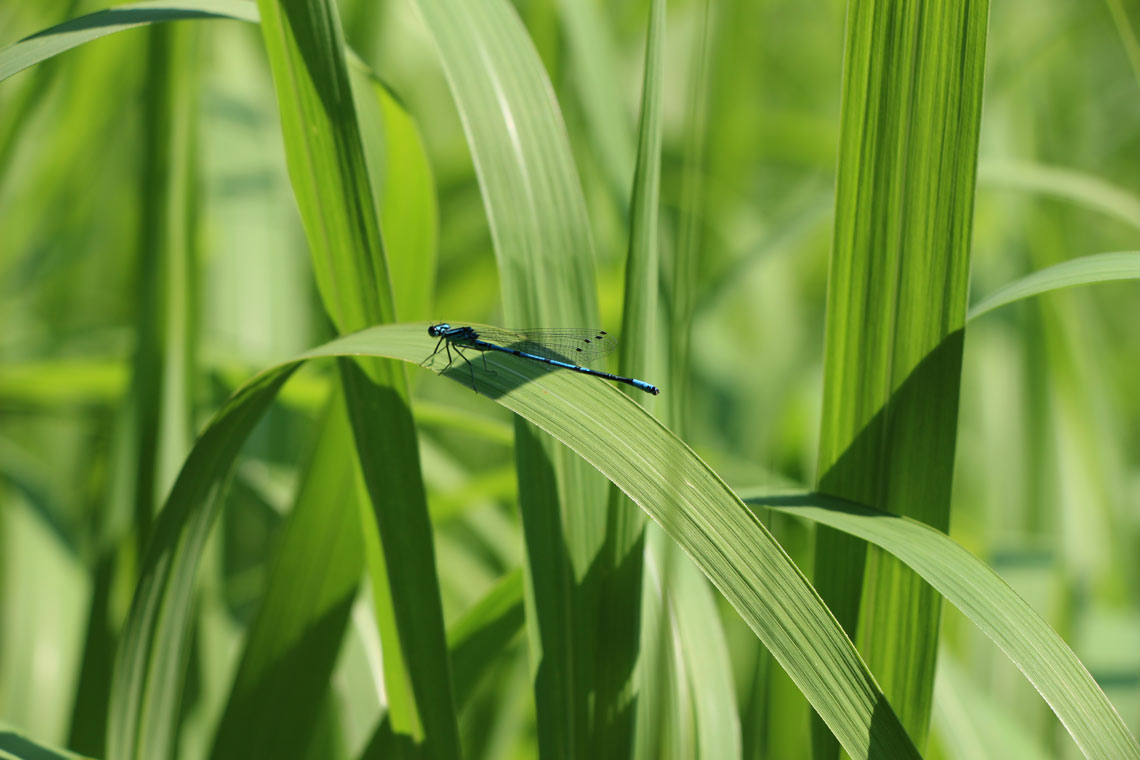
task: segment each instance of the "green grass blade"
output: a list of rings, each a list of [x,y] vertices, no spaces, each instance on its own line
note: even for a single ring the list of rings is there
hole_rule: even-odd
[[[496,656],[502,652],[524,624],[524,582],[521,570],[516,570],[506,575],[476,604],[449,628],[448,641],[453,667],[457,704],[464,705],[470,697],[479,678]]]
[[[362,64],[353,59],[350,68],[372,184],[376,198],[397,312],[405,320],[430,319],[437,264],[438,212],[434,182],[425,146],[415,122],[392,92]]]
[[[514,9],[505,0],[419,0],[417,5],[433,38],[465,131],[477,175],[498,264],[504,320],[513,326],[583,326],[597,324],[593,242],[584,200],[564,124],[543,66]],[[577,757],[589,751],[589,703],[594,689],[598,607],[597,586],[588,578],[605,539],[605,483],[571,454],[520,422],[516,429],[516,459],[529,573],[527,598],[540,753],[548,758]]]
[[[629,758],[632,750],[636,712],[636,670],[641,638],[639,613],[641,609],[645,518],[617,489],[612,489],[608,512],[607,541],[597,566],[601,577],[599,640],[606,643],[600,647],[595,665],[596,688],[593,736],[602,757]],[[662,139],[663,69],[665,22],[665,0],[656,0],[651,4],[648,26],[636,171],[633,183],[628,254],[626,264],[625,295],[619,365],[623,374],[633,377],[651,377],[658,340],[658,235]],[[645,393],[633,388],[623,388],[635,401],[647,403]],[[653,672],[644,674],[654,686]]]
[[[142,211],[139,260],[142,274],[138,302],[142,305],[136,330],[140,338],[134,382],[144,408],[139,410],[140,478],[139,512],[145,507],[147,514],[135,526],[148,526],[155,502],[169,490],[193,437],[191,402],[195,395],[193,369],[196,363],[198,297],[197,218],[196,114],[198,110],[196,69],[197,29],[189,27],[160,26],[149,30],[148,77],[146,84],[147,131],[143,185],[141,189]],[[145,429],[149,417],[154,429]]]
[[[290,177],[309,244],[316,279],[324,307],[337,329],[343,332],[395,319],[395,305],[346,61],[344,41],[336,6],[331,0],[262,0],[259,4],[263,37],[271,66],[281,116]],[[432,535],[403,368],[389,362],[343,360],[339,365],[360,464],[371,505],[365,531],[365,547],[385,655],[386,686],[393,729],[437,758],[459,757],[460,751]],[[375,541],[372,518],[380,535]]]
[[[292,185],[311,251],[315,275],[328,316],[340,331],[350,331],[395,316],[389,286],[385,279],[384,254],[348,74],[338,17],[332,7],[315,2],[260,3],[261,27],[275,82]]]
[[[220,17],[257,21],[256,7],[246,2],[149,2],[120,7],[79,18],[50,29],[0,52],[0,79],[58,53],[107,34],[145,24],[179,19]],[[167,693],[148,706],[136,703],[128,707],[128,700],[143,698],[138,684],[153,677],[153,668],[166,668],[167,673],[178,671],[150,641],[162,640],[159,650],[174,641],[184,642],[184,634],[173,632],[182,621],[163,621],[162,629],[146,632],[134,631],[136,651],[126,654],[120,651],[119,662],[129,661],[130,675],[117,675],[116,680],[122,684],[124,678],[133,680],[129,685],[121,685],[118,699],[113,701],[121,712],[114,720],[117,730],[114,741],[124,741],[140,724],[140,714],[145,714],[148,720],[161,721],[160,714],[170,717],[172,707]],[[373,300],[371,308],[348,299],[331,307],[348,324],[358,326],[378,321],[379,301]],[[448,691],[445,664],[442,677],[439,663],[446,663],[445,657],[433,656],[419,659],[432,674],[425,678],[433,685],[420,687],[440,694]],[[320,259],[326,266],[318,266],[318,279],[327,284],[338,271],[353,270],[353,263],[346,266],[347,256]],[[360,247],[374,251],[371,266],[375,269],[379,244],[375,223],[354,226],[348,236],[361,235],[372,241]],[[157,589],[140,589],[140,596],[162,596],[164,584],[186,580],[175,575],[160,573],[152,582]],[[434,582],[434,566],[426,573],[416,573],[415,563],[411,563],[408,570],[434,594],[438,594]],[[350,187],[347,192],[360,191],[363,161],[348,162],[356,174],[356,183],[346,182],[341,187]],[[414,636],[420,646],[431,647],[433,641],[442,649],[442,624],[437,635]],[[453,722],[453,710],[449,709],[432,709],[432,715],[444,723]],[[303,209],[313,209],[316,193],[310,193],[301,204]],[[403,468],[405,455],[387,460],[392,468]],[[181,571],[189,571],[191,578],[197,557],[187,560]],[[420,614],[431,616],[429,605],[411,605]],[[147,617],[146,621],[135,619],[135,626],[155,625],[157,618]],[[152,726],[143,732],[154,740],[158,729]],[[329,229],[342,231],[352,224],[333,224]],[[339,250],[347,250],[338,245],[347,239],[340,236],[332,245]],[[354,282],[370,282],[373,278],[356,278],[349,275]],[[366,301],[373,292],[365,286],[362,291]],[[415,555],[421,562],[431,554],[422,552]],[[344,209],[346,204],[334,204],[325,209]],[[413,446],[398,449],[405,452],[415,450]],[[322,187],[337,187],[336,183],[326,183]],[[444,728],[441,735],[447,735],[448,729]],[[301,184],[311,191],[313,186]],[[373,316],[364,318],[366,311]],[[124,696],[124,689],[132,696]],[[422,521],[426,524],[426,512]],[[345,222],[343,215],[338,221]]]
[[[0,756],[7,760],[83,760],[84,756],[64,750],[56,750],[35,742],[15,731],[6,730],[0,724]]]
[[[1126,251],[1090,255],[1069,260],[1032,273],[1000,288],[969,309],[967,320],[973,320],[991,311],[1014,302],[1053,291],[1079,286],[1102,282],[1140,279],[1140,251]]]
[[[692,323],[697,304],[699,262],[703,245],[702,241],[706,212],[706,142],[709,138],[708,114],[711,97],[711,80],[712,51],[716,42],[712,0],[701,2],[701,21],[695,27],[690,60],[691,71],[687,84],[686,113],[680,217],[671,265],[670,297],[667,305],[670,311],[669,340],[669,376],[671,391],[667,402],[669,418],[676,429],[683,433],[687,430],[691,361]]]
[[[1140,83],[1140,42],[1121,0],[1105,0],[1117,29],[1123,46],[1127,55],[1137,82]]]
[[[505,322],[511,326],[581,326],[595,323],[597,314],[593,248],[589,221],[560,112],[538,56],[512,8],[499,0],[479,0],[473,3],[450,0],[419,0],[418,6],[434,39],[454,98],[461,115],[478,176],[499,266]]]
[[[929,5],[852,1],[848,15],[834,238],[826,329],[824,395],[819,457],[819,490],[912,516],[942,529],[948,525],[969,266],[969,246],[984,68],[987,0],[965,0]],[[830,530],[818,531],[814,583],[846,630],[852,633],[917,745],[925,746],[932,694],[939,619],[939,597],[896,560],[873,550],[868,554],[866,597],[861,596],[866,551],[860,542]],[[834,756],[834,745],[823,731],[816,731],[817,758]]]
[[[848,639],[807,582],[752,513],[692,451],[626,396],[596,379],[569,373],[548,372],[533,363],[506,357],[487,357],[491,375],[477,361],[473,369],[480,392],[530,421],[566,445],[621,488],[683,548],[751,626],[826,721],[852,757],[916,757],[916,751]],[[161,534],[171,546],[180,540],[178,526],[199,524],[185,519],[186,511],[203,511],[201,497],[228,464],[242,437],[296,364],[292,362],[266,371],[238,391],[213,420],[192,454],[171,498],[174,505],[196,504],[162,512]],[[379,326],[345,337],[302,355],[298,360],[332,356],[384,356],[418,363],[432,349],[424,324]],[[456,381],[468,383],[467,368],[447,373]]]
[[[617,204],[624,209],[627,205],[630,179],[634,172],[635,156],[631,124],[627,115],[625,99],[621,90],[622,82],[614,73],[620,70],[618,54],[611,31],[606,24],[609,8],[603,5],[573,0],[560,0],[557,4],[559,17],[567,45],[572,79],[592,146],[598,154],[597,161]]]
[[[1140,197],[1128,189],[1082,171],[1027,162],[984,162],[979,167],[978,180],[989,187],[1013,189],[1036,193],[1072,202],[1115,218],[1135,228],[1140,230]]]
[[[945,534],[917,521],[819,494],[746,497],[747,502],[824,524],[882,548],[906,564],[985,632],[1027,677],[1061,720],[1087,758],[1140,758],[1140,746],[1093,678],[1057,633],[996,573]]]
[[[646,605],[667,604],[666,608],[647,611],[647,618],[660,621],[647,635],[656,637],[644,647],[642,687],[637,751],[640,757],[735,757],[741,753],[740,723],[728,661],[729,653],[720,620],[709,614],[714,607],[713,593],[692,560],[674,542],[660,540],[657,526],[650,526],[649,552],[668,594],[660,599],[647,590]],[[689,70],[686,82],[678,238],[672,249],[672,260],[664,269],[671,272],[668,307],[669,386],[665,400],[666,418],[683,435],[689,422],[691,363],[691,332],[700,289],[699,260],[708,252],[706,235],[709,116],[713,93],[713,52],[723,39],[716,19],[725,9],[703,1],[694,7],[685,39]],[[661,650],[680,652],[671,658]]]
[[[625,276],[625,289],[623,321],[623,340],[619,346],[621,371],[635,377],[649,376],[655,368],[653,356],[656,345],[659,276],[658,236],[660,201],[664,64],[665,0],[655,0],[651,5],[648,26],[637,159],[631,199],[630,234]],[[637,393],[636,389],[628,388],[632,397]]]
[[[9,361],[0,366],[0,394],[7,402],[19,404],[27,408],[80,408],[86,404],[108,405],[121,397],[127,384],[127,366],[123,361],[111,360],[62,358],[39,361],[16,362]]]
[[[222,489],[242,444],[292,369],[256,378],[218,412],[214,423],[198,439],[159,514],[139,571],[139,579],[118,649],[111,692],[107,755],[116,758],[164,758],[172,751],[176,717],[188,654],[193,582],[210,527],[220,507]]]
[[[294,755],[297,747],[308,746],[329,689],[330,679],[363,569],[363,548],[360,538],[360,520],[353,487],[351,439],[343,397],[338,393],[328,408],[294,506],[287,518],[269,571],[267,588],[249,630],[228,703],[220,723],[210,757],[217,758],[272,758]]]
[[[688,758],[697,756],[694,726],[696,720],[691,689],[687,688],[689,673],[685,656],[687,646],[674,602],[674,590],[680,586],[675,579],[679,574],[674,562],[675,555],[667,550],[667,545],[676,545],[660,530],[649,529],[646,535],[646,555],[644,563],[644,589],[641,615],[642,621],[641,660],[643,664],[637,703],[636,733],[631,760],[663,760],[667,758]]]
[[[133,523],[139,542],[147,543],[157,502],[170,488],[190,441],[195,300],[194,216],[194,108],[194,30],[159,27],[148,31],[147,75],[143,101],[149,125],[142,148],[143,172],[139,190],[140,206],[137,345],[133,362],[133,376],[128,399],[134,474]],[[152,701],[149,716],[155,722],[133,735],[110,732],[108,750],[116,750],[115,739],[126,739],[130,744],[118,747],[129,758],[134,751],[162,757],[173,750],[178,690]],[[102,706],[106,704],[105,696],[88,692]],[[86,705],[81,710],[88,715],[102,711]],[[182,673],[171,677],[176,689]],[[145,735],[153,744],[136,741]],[[111,723],[126,716],[111,716]]]
[[[457,704],[462,708],[468,705],[480,681],[502,652],[524,626],[524,580],[522,570],[515,570],[502,577],[486,594],[449,628],[448,637]],[[365,760],[389,758],[399,750],[386,715],[381,720],[361,757]]]
[[[39,32],[0,51],[0,82],[35,64],[90,41],[124,30],[155,23],[188,19],[226,18],[257,22],[257,6],[244,0],[155,0],[123,5],[79,17]]]
[[[670,606],[674,612],[680,653],[684,660],[685,681],[689,688],[688,705],[693,714],[695,735],[695,756],[708,760],[741,757],[741,730],[728,649],[716,607],[716,599],[705,578],[687,557],[681,554],[674,566],[666,568]],[[671,722],[673,716],[664,713],[659,719],[666,723]]]

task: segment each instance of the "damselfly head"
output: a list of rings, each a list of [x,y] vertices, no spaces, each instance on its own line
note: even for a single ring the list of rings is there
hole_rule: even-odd
[[[442,323],[438,324],[432,325],[428,327],[428,334],[432,337],[441,337],[446,330],[450,329],[450,325],[446,323]]]

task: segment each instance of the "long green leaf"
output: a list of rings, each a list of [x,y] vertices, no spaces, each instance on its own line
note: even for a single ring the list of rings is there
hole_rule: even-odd
[[[631,755],[635,724],[635,677],[641,639],[639,614],[641,609],[645,519],[616,488],[611,490],[605,548],[596,565],[600,579],[599,641],[604,642],[596,658],[596,690],[593,734],[598,756],[625,759]],[[651,4],[648,24],[637,161],[630,206],[631,211],[620,360],[621,373],[635,377],[649,377],[657,344],[658,238],[662,139],[663,69],[665,22],[665,0],[656,0]],[[655,663],[647,663],[643,676],[655,685]],[[629,394],[642,403],[648,403],[644,393],[628,387]],[[563,3],[563,13],[570,12]]]
[[[1121,0],[1106,0],[1109,9],[1132,67],[1134,76],[1137,82],[1140,83],[1140,41],[1138,41],[1136,32]]]
[[[193,397],[193,379],[196,305],[195,192],[197,169],[194,163],[197,103],[194,74],[195,29],[158,26],[148,31],[148,76],[145,87],[146,119],[149,125],[143,146],[144,168],[140,192],[141,215],[137,333],[140,337],[135,359],[134,390],[128,397],[137,400],[138,485],[135,523],[145,541],[156,500],[170,488],[192,439],[190,401]]]
[[[177,507],[191,512],[201,506],[198,528],[175,548],[176,541],[157,539],[160,548],[152,548],[143,569],[144,581],[138,589],[124,644],[120,648],[112,701],[111,746],[127,755],[136,750],[147,756],[162,756],[170,742],[181,660],[185,655],[185,627],[190,623],[183,611],[168,617],[152,606],[179,599],[187,592],[201,549],[202,532],[212,521],[216,495],[202,491],[189,498],[194,507],[184,502]],[[0,51],[0,80],[39,61],[96,38],[144,24],[183,19],[219,17],[257,21],[256,8],[247,2],[190,2],[144,2],[103,11],[61,24]],[[419,541],[399,542],[416,561],[404,565],[415,578],[408,588],[413,595],[416,583],[424,583],[433,595],[438,593],[429,552],[422,551],[423,537],[431,534],[423,529]],[[416,658],[429,673],[420,689],[446,695],[449,690],[445,658],[433,655]],[[362,307],[373,316],[362,318],[362,311],[346,301],[333,307],[340,317],[363,324],[374,321],[379,313],[374,308]],[[442,625],[427,624],[426,630],[437,629],[438,635],[412,635],[415,646],[442,649]],[[453,727],[441,729],[440,736],[455,735],[453,710],[436,705],[429,711],[433,718]],[[364,233],[376,242],[364,246],[379,249],[374,222],[356,225],[352,234]],[[176,573],[169,570],[170,552],[187,552]],[[364,186],[360,183],[327,183],[324,187],[347,187],[350,194]],[[417,603],[403,607],[431,617],[430,606]],[[386,459],[390,467],[402,468],[404,455]],[[364,175],[361,161],[350,162],[358,179]],[[401,700],[393,683],[391,694],[396,704],[410,704],[410,700]],[[428,573],[417,572],[416,565],[426,561]],[[395,646],[385,663],[397,663]],[[410,731],[416,734],[418,722],[412,718]],[[399,446],[398,451],[415,451],[414,446]],[[346,208],[345,204],[334,204],[330,208]],[[317,267],[320,275],[329,269]],[[332,259],[333,270],[340,260]],[[158,683],[153,690],[145,684]],[[327,283],[330,277],[317,277]]]
[[[833,254],[830,268],[818,489],[911,516],[940,528],[948,526],[969,267],[969,256],[985,53],[988,0],[960,0],[931,4],[851,0],[848,15]],[[826,529],[818,531],[814,583],[843,626],[853,635],[917,745],[924,747],[929,720],[939,625],[939,598],[904,566],[844,535]],[[816,758],[834,757],[835,746],[825,732],[815,731]],[[862,592],[866,561],[866,596]]]
[[[148,129],[142,148],[143,169],[139,194],[141,205],[138,292],[138,345],[134,359],[134,374],[128,400],[134,427],[131,443],[135,459],[134,522],[140,542],[148,541],[156,502],[170,487],[189,444],[193,317],[193,270],[193,214],[195,168],[192,162],[194,125],[193,30],[160,28],[150,30],[145,95]],[[177,670],[163,686],[165,701],[152,701],[154,724],[141,730],[153,743],[133,743],[140,735],[110,731],[107,751],[126,757],[144,748],[160,758],[172,751],[176,733],[173,720],[184,673]],[[105,695],[84,693],[98,702],[99,708],[83,705],[83,713],[98,715],[106,702]],[[115,743],[123,738],[129,742],[126,746]]]
[[[127,3],[72,19],[41,31],[0,50],[0,82],[28,68],[81,45],[112,34],[147,25],[187,20],[224,19],[258,23],[260,17],[254,0],[142,0],[134,3]],[[413,153],[400,157],[412,164],[420,164],[420,158],[413,152],[422,147],[406,141]],[[367,68],[355,54],[350,54],[352,62],[361,67]],[[396,128],[406,136],[405,125],[401,124]],[[388,101],[382,106],[387,111]]]
[[[999,289],[969,309],[967,320],[973,320],[991,311],[1014,302],[1049,292],[1093,283],[1140,279],[1140,250],[1097,254],[1071,259],[1030,274]]]
[[[378,206],[378,210],[398,314],[405,320],[429,318],[435,281],[438,228],[438,212],[432,173],[426,150],[414,120],[391,91],[362,62],[350,68],[360,116],[369,170]]]
[[[396,309],[345,56],[345,45],[336,4],[330,0],[260,0],[261,27],[279,104],[289,173],[310,248],[315,275],[325,310],[337,329],[344,332],[395,319]],[[386,686],[393,729],[437,758],[459,757],[460,749],[432,536],[404,370],[391,362],[343,360],[338,364],[367,493],[364,544],[384,652]]]
[[[449,627],[448,639],[457,704],[462,708],[469,702],[480,680],[502,652],[524,626],[524,579],[520,569],[504,576],[474,605]],[[365,760],[386,758],[398,751],[390,730],[388,718],[383,716],[361,758]]]
[[[453,666],[457,702],[462,706],[471,695],[478,680],[489,664],[506,646],[524,624],[523,592],[524,586],[522,571],[516,570],[503,577],[484,597],[449,628],[448,639]]]
[[[634,172],[635,158],[631,124],[627,116],[620,78],[614,74],[620,70],[618,52],[612,39],[613,32],[607,26],[606,5],[574,0],[558,0],[558,12],[569,53],[569,66],[573,73],[572,79],[592,145],[597,153],[599,166],[618,204],[623,207],[627,206],[630,179]]]
[[[188,656],[193,582],[209,530],[221,504],[221,494],[241,445],[289,375],[293,369],[259,377],[223,406],[191,451],[157,519],[139,571],[139,579],[116,656],[111,695],[108,735],[108,756],[118,758],[164,758],[171,752],[185,662]]]
[[[329,681],[363,569],[363,549],[353,481],[350,434],[343,398],[339,392],[326,411],[314,453],[276,549],[268,577],[268,586],[250,628],[228,703],[220,723],[210,756],[214,758],[272,758],[293,755],[298,747],[307,746],[329,689]]]
[[[514,9],[504,0],[419,0],[417,5],[434,40],[471,149],[498,263],[504,318],[508,324],[581,327],[597,324],[593,245],[587,213],[564,124],[543,66]],[[606,515],[603,482],[569,452],[520,422],[516,428],[516,454],[528,571],[528,612],[540,752],[545,758],[578,757],[590,752],[590,703],[594,690],[599,598],[596,582],[590,577],[605,540]]]
[[[681,705],[692,712],[694,723],[693,752],[674,755],[678,757],[698,757],[708,759],[741,756],[741,728],[730,656],[717,609],[717,599],[707,580],[692,559],[679,550],[678,545],[668,541],[677,556],[663,551],[656,555],[672,562],[660,570],[667,575],[658,581],[667,584],[665,592],[669,597],[683,671],[688,693],[680,695]],[[658,731],[661,725],[670,723],[675,719],[671,713],[657,715],[658,722],[647,725],[648,732]]]
[[[596,379],[569,373],[550,372],[532,362],[497,356],[487,358],[489,373],[477,361],[472,368],[479,392],[520,415],[572,449],[625,492],[680,545],[741,614],[815,707],[852,757],[917,757],[915,749],[851,644],[809,584],[756,518],[688,447],[623,394]],[[139,633],[154,627],[137,625],[133,618],[156,615],[160,607],[168,617],[187,614],[195,553],[185,549],[202,531],[213,511],[207,496],[216,490],[242,441],[297,363],[291,362],[263,372],[238,391],[211,422],[191,454],[156,528],[156,537],[129,627],[131,644],[124,651],[134,652]],[[418,363],[432,349],[424,324],[380,326],[346,337],[301,355],[297,361],[332,356],[384,356]],[[167,590],[154,582],[156,574],[172,575],[184,581]],[[462,383],[469,382],[468,367],[448,369],[448,376]]]
[[[418,6],[435,41],[455,101],[460,112],[475,165],[494,242],[502,286],[504,318],[511,325],[581,326],[592,324],[597,317],[593,244],[585,205],[561,116],[538,55],[513,9],[501,0],[419,0]]]
[[[1037,193],[1073,202],[1113,217],[1135,228],[1140,228],[1140,197],[1126,188],[1114,185],[1098,177],[1072,169],[1025,162],[984,162],[979,167],[978,180],[992,187],[1009,188]]]
[[[639,723],[639,757],[737,757],[741,751],[741,732],[727,645],[719,618],[709,613],[715,608],[714,593],[692,559],[673,541],[663,540],[656,525],[651,525],[647,551],[660,576],[655,581],[666,588],[659,598],[648,583],[646,593],[647,616],[661,621],[642,657],[643,679]],[[714,51],[724,42],[723,22],[716,19],[730,13],[723,4],[706,1],[694,6],[698,15],[685,38],[689,72],[685,87],[680,219],[671,261],[663,269],[672,272],[666,304],[670,385],[665,402],[665,418],[683,437],[690,421],[691,335],[700,287],[699,262],[707,253],[708,200],[706,187],[713,94]],[[642,340],[652,343],[654,334],[642,335]],[[666,602],[664,610],[649,606]]]
[[[0,51],[0,82],[35,64],[90,41],[121,31],[149,24],[188,19],[226,18],[257,22],[257,10],[254,4],[245,0],[153,0],[119,6],[76,18],[37,33]]]
[[[1061,720],[1087,758],[1140,758],[1140,746],[1088,671],[1056,632],[994,571],[945,534],[917,521],[819,494],[751,495],[743,494],[748,503],[815,521],[883,548],[911,568],[990,637],[1031,682]]]
[[[0,724],[0,756],[7,760],[83,760],[84,756],[64,750],[56,750],[35,742],[15,731],[7,730]]]

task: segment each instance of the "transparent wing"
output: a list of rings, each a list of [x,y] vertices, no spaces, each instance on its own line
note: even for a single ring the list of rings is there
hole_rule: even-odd
[[[616,338],[601,330],[567,328],[534,328],[518,329],[482,328],[477,330],[480,340],[504,347],[560,361],[582,365],[607,355],[617,347]]]

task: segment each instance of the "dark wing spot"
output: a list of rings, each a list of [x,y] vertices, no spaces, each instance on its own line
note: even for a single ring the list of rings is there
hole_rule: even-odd
[[[577,353],[578,352],[582,352],[584,350],[581,348],[576,348]]]

